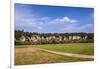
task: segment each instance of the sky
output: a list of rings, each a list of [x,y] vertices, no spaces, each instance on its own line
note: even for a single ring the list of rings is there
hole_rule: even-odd
[[[23,30],[29,32],[33,32],[48,33],[58,33],[73,32],[92,32],[93,34],[94,30],[94,9],[92,8],[76,7],[60,6],[41,5],[27,4],[21,4],[15,3],[14,8],[14,16],[15,30]]]

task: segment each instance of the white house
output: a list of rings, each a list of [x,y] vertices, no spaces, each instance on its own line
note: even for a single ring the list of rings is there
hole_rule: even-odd
[[[25,36],[22,36],[22,38],[21,36],[19,40],[22,42],[25,42],[26,40]]]

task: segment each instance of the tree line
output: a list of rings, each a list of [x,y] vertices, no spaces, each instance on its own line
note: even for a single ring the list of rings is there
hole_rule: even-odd
[[[15,43],[16,45],[25,44],[51,44],[66,43],[77,43],[75,42],[80,43],[94,42],[94,33],[89,33],[81,32],[67,33],[45,33],[31,32],[26,32],[23,30],[15,30]]]

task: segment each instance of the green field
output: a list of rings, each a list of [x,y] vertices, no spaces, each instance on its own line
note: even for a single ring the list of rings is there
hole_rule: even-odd
[[[53,44],[39,45],[31,45],[36,48],[41,48],[49,50],[57,51],[70,53],[83,54],[90,55],[94,55],[94,44],[92,43],[74,43],[70,44]]]
[[[92,43],[72,43],[70,44],[52,44],[38,45],[16,45],[15,48],[15,65],[23,65],[32,64],[36,64],[51,63],[58,63],[71,62],[86,61],[91,61],[94,59],[79,58],[71,57],[63,56],[51,53],[50,53],[43,51],[42,51],[37,48],[41,48],[49,50],[62,52],[73,53],[84,54],[89,55],[93,55],[94,53],[94,44]]]

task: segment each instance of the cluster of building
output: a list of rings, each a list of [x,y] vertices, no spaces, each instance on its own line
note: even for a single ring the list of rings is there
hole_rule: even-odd
[[[26,36],[28,37],[22,36],[19,38],[19,41],[23,42],[27,41],[31,42],[44,41],[45,40],[49,42],[51,40],[59,41],[63,41],[76,40],[86,40],[88,36],[86,36],[82,37],[77,35],[71,36],[41,36],[37,35],[33,35],[30,37]]]

